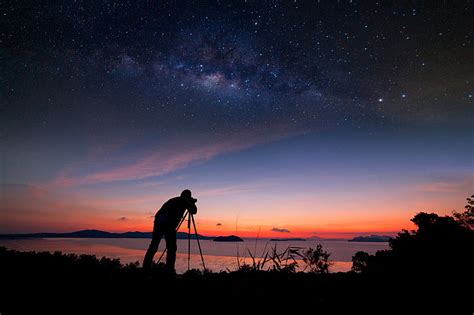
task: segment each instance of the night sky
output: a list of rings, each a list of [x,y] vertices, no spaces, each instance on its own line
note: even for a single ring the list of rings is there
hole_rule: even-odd
[[[474,26],[474,5],[469,1],[305,1],[52,1],[8,1],[0,5],[0,105],[1,185],[0,232],[69,231],[88,227],[112,231],[151,230],[153,213],[167,200],[188,187],[198,199],[200,232],[216,235],[234,233],[245,236],[342,236],[365,233],[391,233],[410,226],[409,219],[418,211],[445,213],[462,209],[466,197],[474,192],[473,137],[474,51],[472,33]]]

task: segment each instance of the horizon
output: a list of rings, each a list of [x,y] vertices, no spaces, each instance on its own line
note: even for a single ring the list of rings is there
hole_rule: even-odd
[[[394,235],[403,229],[413,230],[411,219],[418,212],[433,212],[444,216],[464,209],[466,198],[474,192],[474,159],[472,41],[469,7],[461,4],[315,3],[311,2],[197,3],[191,8],[184,3],[157,4],[138,1],[134,4],[112,7],[99,3],[84,7],[74,3],[9,5],[2,61],[0,103],[3,109],[0,121],[2,161],[0,181],[0,234],[78,231],[91,228],[111,232],[152,231],[154,215],[165,201],[180,194],[183,189],[190,189],[198,200],[196,220],[199,234],[216,236],[235,235],[244,238],[337,238],[372,235]]]
[[[260,237],[262,236],[254,237],[240,237],[245,240],[257,240],[280,239],[284,240],[289,239],[319,240],[317,239],[326,240],[346,240],[351,239],[355,237],[361,236],[365,237],[366,236],[382,237],[389,236],[391,237],[396,236],[397,232],[389,232],[385,234],[380,233],[378,234],[370,234],[367,232],[354,233],[350,233],[340,234],[341,235],[345,235],[345,237],[321,237],[317,235],[313,235],[305,238],[299,237]],[[46,233],[49,234],[66,234],[89,231],[121,234],[128,233],[152,233],[152,231],[130,231],[116,232],[108,231],[97,229],[86,229],[84,230],[70,231],[62,232],[48,231],[29,233],[8,233],[4,234],[0,233],[0,236],[19,235],[42,234]],[[215,235],[203,234],[199,232],[198,234],[201,236],[208,237],[233,236],[241,236],[235,234]],[[186,234],[189,233],[184,229],[180,229],[178,232]],[[80,237],[83,238],[88,238],[86,237]]]

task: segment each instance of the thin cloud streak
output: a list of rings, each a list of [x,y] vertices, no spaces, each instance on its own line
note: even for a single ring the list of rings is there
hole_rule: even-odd
[[[291,232],[287,229],[277,228],[275,227],[274,229],[273,227],[271,231],[275,232],[284,233],[289,233]]]
[[[432,182],[419,185],[416,187],[418,191],[429,192],[435,192],[439,193],[446,192],[453,192],[465,190],[468,190],[473,187],[474,181],[474,175],[470,175],[460,179],[456,179],[437,181]]]
[[[270,184],[256,184],[252,185],[248,184],[247,185],[243,184],[239,185],[233,185],[231,186],[212,189],[204,190],[197,190],[196,193],[199,197],[214,197],[218,196],[231,194],[246,193],[251,192],[265,188],[270,186]]]
[[[285,133],[279,133],[264,137],[257,137],[250,135],[243,135],[212,144],[203,144],[198,146],[175,149],[161,150],[155,150],[148,155],[130,164],[108,170],[100,171],[82,176],[61,175],[52,181],[52,186],[57,186],[64,187],[121,181],[134,180],[142,180],[167,174],[179,170],[184,169],[188,166],[206,162],[215,157],[222,154],[244,150],[259,144],[271,142],[297,135],[302,134],[302,132],[289,132]]]

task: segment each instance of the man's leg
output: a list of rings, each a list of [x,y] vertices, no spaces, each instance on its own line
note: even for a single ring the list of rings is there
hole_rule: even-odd
[[[175,272],[176,251],[177,251],[176,231],[172,230],[165,233],[165,238],[167,249],[166,265],[169,270],[173,272]]]
[[[150,269],[152,264],[153,258],[157,251],[163,233],[161,225],[158,223],[156,219],[155,219],[151,242],[144,258],[143,264],[143,268],[146,269]]]

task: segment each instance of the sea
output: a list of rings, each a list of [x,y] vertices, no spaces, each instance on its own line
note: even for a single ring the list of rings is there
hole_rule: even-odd
[[[352,265],[352,256],[358,251],[363,251],[372,254],[379,250],[388,249],[388,242],[350,242],[346,240],[313,240],[301,241],[297,240],[283,241],[272,241],[268,239],[245,239],[244,242],[215,242],[211,240],[200,240],[203,257],[206,268],[215,272],[236,270],[240,264],[252,264],[252,256],[257,259],[264,257],[266,252],[270,252],[275,248],[277,253],[283,253],[288,247],[301,249],[314,248],[320,243],[324,250],[331,253],[330,259],[332,263],[329,272],[345,272],[350,270]],[[90,254],[99,257],[118,258],[124,264],[136,262],[142,263],[143,257],[151,239],[103,238],[30,238],[28,239],[0,239],[0,246],[20,251],[43,251],[82,254]],[[176,269],[178,273],[184,273],[188,268],[188,240],[179,239],[178,246]],[[190,246],[189,267],[193,269],[204,269],[198,245],[196,240],[191,240]],[[158,260],[165,246],[164,239],[160,244],[159,250],[155,256],[155,261]],[[298,260],[301,271],[303,267],[303,262]]]

